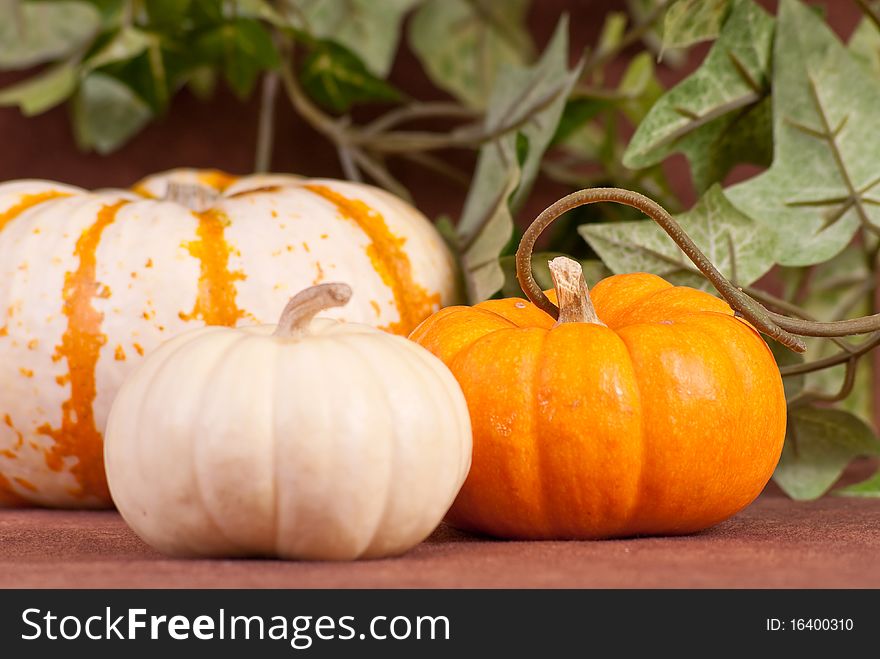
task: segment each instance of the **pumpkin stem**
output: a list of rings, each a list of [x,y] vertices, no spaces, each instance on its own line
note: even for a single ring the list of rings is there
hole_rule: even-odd
[[[348,303],[352,295],[352,290],[349,285],[342,283],[327,283],[310,287],[296,294],[287,304],[283,311],[276,330],[274,336],[289,338],[303,335],[307,333],[310,322],[314,316],[324,310],[334,307],[341,307]]]
[[[563,323],[591,323],[605,326],[603,322],[598,318],[589,293],[589,289],[584,277],[581,265],[576,261],[567,257],[562,256],[552,259],[549,263],[549,268],[554,284],[557,296],[559,311],[557,326]]]
[[[168,181],[163,201],[171,201],[183,205],[195,212],[203,212],[212,207],[220,196],[215,190],[209,187],[195,183],[185,183],[174,181]]]

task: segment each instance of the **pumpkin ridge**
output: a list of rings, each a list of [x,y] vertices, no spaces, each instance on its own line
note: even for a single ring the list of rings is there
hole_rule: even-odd
[[[381,505],[378,510],[373,528],[366,534],[366,540],[358,553],[358,557],[368,554],[374,543],[379,537],[388,511],[390,507],[392,495],[392,482],[397,455],[398,439],[393,406],[385,387],[376,387],[375,391],[381,392],[381,400],[385,402],[386,415],[389,420],[393,435],[389,458],[389,473],[392,477],[384,479],[385,485],[383,492]],[[341,335],[335,338],[339,344],[343,345],[359,364],[359,369],[369,373],[372,379],[379,382],[385,377],[384,372],[377,369],[370,359],[366,358],[352,340],[350,335]],[[397,364],[398,369],[401,364]]]
[[[476,512],[459,513],[461,499],[469,496],[474,486],[466,480],[461,493],[448,512],[448,519],[453,526],[467,530],[476,530],[492,528],[492,534],[505,536],[515,532],[519,521],[508,516],[505,511],[496,511],[498,515],[495,522],[488,521],[482,508],[478,506]],[[513,327],[493,330],[478,337],[446,362],[454,376],[458,379],[466,372],[461,367],[461,363],[467,359],[472,351],[478,353],[483,349],[480,343],[499,341],[505,343],[528,334],[540,333],[542,344],[546,341],[547,330],[543,328],[528,328]],[[532,484],[528,485],[527,496],[522,496],[522,490],[516,486],[518,479],[511,468],[517,461],[504,457],[496,463],[504,470],[503,476],[497,479],[507,493],[507,499],[512,500],[517,499],[534,500]],[[522,377],[523,382],[530,381],[534,391],[537,378],[533,372],[531,377]],[[531,438],[534,438],[536,426],[535,417],[530,418]],[[536,441],[530,441],[528,449],[541,448]],[[536,390],[525,399],[537,401]],[[505,348],[506,353],[516,353],[508,344]],[[462,390],[468,390],[466,386],[462,383]],[[546,520],[538,519],[542,524],[546,524]],[[499,339],[499,335],[503,335],[504,339]],[[533,508],[529,513],[536,512]],[[517,371],[522,376],[522,370]],[[544,507],[542,502],[540,510]]]
[[[619,315],[614,324],[614,329],[621,329],[633,324],[652,323],[661,323],[668,320],[675,320],[682,316],[694,313],[714,313],[733,316],[733,310],[722,300],[704,291],[685,286],[669,286],[671,287],[653,291],[649,294],[638,299],[628,306],[625,312]],[[684,305],[678,306],[671,305],[666,308],[672,313],[672,317],[663,317],[648,321],[642,319],[630,320],[634,316],[638,316],[646,305],[662,303],[666,297],[682,295],[685,290],[689,296],[696,293],[701,300],[710,301],[718,309],[704,308],[692,308]],[[723,314],[720,310],[722,306],[730,312]]]
[[[265,549],[267,554],[278,551],[281,537],[281,491],[279,485],[281,481],[279,450],[278,415],[279,404],[278,399],[279,393],[286,390],[281,386],[282,380],[281,359],[274,361],[272,376],[272,391],[274,392],[270,406],[271,414],[270,421],[272,473],[272,526],[271,547]]]
[[[40,193],[26,194],[22,195],[17,203],[13,205],[4,211],[0,212],[0,232],[8,224],[20,215],[31,208],[42,203],[50,200],[72,196],[72,193],[53,190],[48,190]]]
[[[100,330],[105,315],[91,305],[100,283],[96,280],[96,252],[104,229],[115,221],[117,213],[128,201],[122,200],[105,206],[99,212],[96,221],[82,232],[76,243],[74,254],[79,256],[79,264],[76,270],[65,273],[62,310],[67,319],[67,327],[52,359],[67,361],[71,396],[62,405],[62,419],[60,427],[54,429],[47,423],[37,427],[37,433],[54,439],[54,444],[43,452],[46,465],[54,472],[64,468],[64,458],[73,457],[78,460],[70,469],[80,488],[70,493],[79,498],[91,496],[104,501],[111,500],[104,472],[103,439],[95,424],[93,405],[97,393],[95,371],[106,336]]]
[[[215,529],[219,536],[239,555],[254,555],[254,550],[250,547],[232,539],[218,521],[215,513],[209,504],[210,498],[206,496],[203,487],[203,480],[198,469],[200,449],[200,442],[196,440],[190,444],[193,468],[191,473],[194,481],[194,490],[199,499],[206,518]],[[226,366],[226,360],[217,358],[215,363],[211,365],[203,376],[205,382],[213,382],[216,378],[216,374]],[[235,347],[252,338],[249,334],[242,334],[234,337],[225,348],[222,355],[228,357]],[[199,400],[198,409],[206,409],[204,402],[205,397],[212,392],[212,387],[205,387]],[[154,374],[154,378],[164,369],[174,366],[173,352],[165,361],[161,368]],[[194,343],[185,343],[181,348],[188,347]],[[199,434],[199,438],[205,436]]]
[[[355,223],[364,233],[370,242],[366,249],[369,258],[381,280],[390,288],[400,319],[381,328],[395,334],[408,334],[417,324],[430,315],[440,303],[440,293],[429,294],[427,290],[415,281],[409,257],[402,248],[405,239],[400,238],[391,232],[383,216],[361,200],[351,199],[325,185],[307,183],[304,188],[334,205],[341,216]]]
[[[518,323],[491,309],[481,306],[480,306],[481,303],[470,308],[473,311],[477,311],[481,313],[490,315],[494,318],[497,318],[509,324],[511,328],[526,328],[530,326],[518,324]],[[463,308],[468,309],[468,306]]]
[[[755,364],[753,351],[759,350],[754,335],[729,315],[709,312],[690,314],[691,322],[681,323],[676,329],[657,323],[644,323],[628,326],[620,333],[636,368],[638,390],[641,397],[654,402],[643,410],[646,452],[640,492],[643,504],[632,531],[638,534],[678,534],[706,528],[739,511],[755,498],[772,474],[784,434],[784,426],[772,428],[771,432],[760,422],[767,418],[776,418],[773,399],[757,393],[776,389],[781,393],[781,382],[772,383],[766,380],[766,372],[778,373],[771,356],[764,356],[765,362]],[[686,454],[692,451],[712,456],[687,473],[684,481],[670,481],[662,477],[674,453]],[[700,360],[697,370],[708,379],[691,381],[687,376],[689,359],[696,355]],[[681,428],[695,422],[708,445],[705,449]],[[658,363],[657,341],[661,341],[675,361]],[[678,397],[669,385],[681,387],[687,398]],[[689,517],[683,520],[678,511],[683,508],[689,511]],[[662,407],[670,397],[674,404],[672,408]],[[755,491],[748,490],[748,483],[759,484]],[[674,433],[675,439],[662,434],[667,430]],[[699,410],[692,403],[696,400],[701,400]],[[668,419],[678,419],[671,426]],[[723,490],[715,484],[724,482]],[[716,347],[708,352],[707,345]]]
[[[184,244],[191,256],[199,260],[200,272],[197,297],[193,309],[188,313],[180,312],[179,316],[183,320],[201,319],[207,325],[217,325],[233,327],[242,319],[250,315],[238,306],[236,300],[238,294],[234,282],[243,280],[247,277],[242,270],[231,271],[229,267],[229,260],[233,251],[225,236],[225,230],[229,223],[228,217],[219,208],[201,212],[191,211],[198,222],[196,231],[197,240]]]
[[[646,467],[649,450],[649,444],[647,440],[645,405],[644,396],[640,382],[636,363],[633,357],[630,345],[616,330],[612,330],[623,345],[632,370],[634,381],[634,389],[636,393],[639,406],[639,427],[640,455],[638,464],[639,468],[638,481],[630,514],[626,520],[621,524],[622,534],[629,536],[638,534],[641,512],[644,506],[644,496],[647,471]]]
[[[539,436],[542,416],[540,395],[548,336],[552,330],[545,330],[538,348],[531,379],[532,383],[532,413],[530,438],[535,447],[535,454],[538,458],[538,479],[539,485],[541,518],[545,528],[552,528],[558,524],[559,520],[552,519],[553,508],[550,498],[555,486],[549,472],[543,444],[543,439]],[[542,529],[541,534],[546,531]]]

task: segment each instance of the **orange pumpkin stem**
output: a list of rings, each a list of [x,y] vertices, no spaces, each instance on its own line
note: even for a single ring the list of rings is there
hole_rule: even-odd
[[[559,309],[559,315],[556,325],[573,322],[605,325],[598,317],[589,294],[589,289],[584,277],[581,265],[576,261],[567,257],[561,256],[553,259],[549,262],[549,268],[556,291]]]
[[[274,336],[285,338],[297,337],[307,334],[310,321],[320,312],[330,308],[343,306],[348,303],[352,295],[351,287],[343,283],[327,283],[311,287],[300,292],[290,300],[283,311],[276,330]]]
[[[180,204],[196,212],[204,212],[213,206],[219,197],[219,194],[214,190],[206,186],[193,183],[185,183],[169,181],[167,185],[163,200]]]

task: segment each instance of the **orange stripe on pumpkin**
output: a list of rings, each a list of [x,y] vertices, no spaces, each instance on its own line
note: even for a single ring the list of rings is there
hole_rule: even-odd
[[[239,177],[219,170],[207,170],[198,172],[197,177],[199,182],[214,189],[219,192],[223,192],[227,188],[237,181]]]
[[[71,467],[71,472],[78,482],[78,487],[72,494],[79,497],[90,496],[109,501],[110,496],[104,473],[102,436],[96,427],[93,408],[96,392],[95,370],[101,350],[107,339],[101,330],[104,315],[93,307],[92,302],[101,287],[96,278],[96,251],[104,230],[115,221],[118,210],[128,202],[120,201],[100,209],[96,222],[82,232],[77,241],[74,254],[80,258],[77,270],[66,273],[63,291],[63,312],[67,319],[67,327],[60,344],[56,347],[55,358],[67,360],[70,386],[70,398],[62,404],[62,420],[59,429],[43,423],[36,431],[53,439],[55,443],[44,452],[46,464],[52,470],[59,471],[65,467],[65,458],[73,457],[78,459]]]
[[[229,222],[225,214],[215,208],[207,211],[193,213],[199,221],[197,232],[198,240],[190,242],[185,245],[191,255],[200,261],[200,274],[197,298],[193,310],[188,314],[181,312],[180,317],[184,320],[201,319],[208,325],[235,326],[237,322],[249,314],[237,306],[235,282],[246,279],[243,272],[229,270],[229,260],[232,250],[225,238],[225,229]]]
[[[366,249],[367,255],[381,279],[391,290],[400,319],[381,328],[392,333],[406,335],[420,322],[434,311],[440,302],[440,293],[431,294],[414,280],[411,263],[406,252],[402,249],[405,239],[394,235],[390,230],[382,215],[360,200],[350,199],[327,186],[317,185],[305,185],[307,189],[334,204],[341,215],[357,224],[371,241]]]
[[[27,210],[39,204],[53,199],[71,196],[71,193],[54,190],[49,190],[38,193],[21,195],[20,201],[4,211],[0,212],[0,232],[10,222]]]
[[[140,196],[144,197],[148,199],[155,199],[155,195],[151,192],[143,182],[138,182],[131,188],[132,192]]]

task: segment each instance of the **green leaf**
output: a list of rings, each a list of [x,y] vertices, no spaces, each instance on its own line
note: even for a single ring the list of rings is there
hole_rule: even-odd
[[[385,77],[389,72],[398,46],[400,26],[404,16],[420,0],[351,0],[331,2],[324,0],[298,0],[304,22],[301,27],[315,37],[332,40],[346,48],[359,57],[369,71],[376,76]]]
[[[816,13],[796,0],[782,0],[778,17],[774,49],[773,86],[775,156],[771,168],[761,175],[727,190],[728,196],[734,204],[757,221],[780,235],[777,258],[783,265],[806,265],[825,261],[841,251],[850,241],[861,223],[880,226],[880,132],[870,129],[875,122],[880,101],[880,81],[853,57]]]
[[[710,129],[696,131],[682,140],[681,145],[689,160],[693,182],[696,190],[701,194],[714,183],[721,182],[736,164],[745,163],[766,167],[771,164],[773,152],[772,127],[773,118],[771,97],[765,97],[755,104],[720,119]]]
[[[218,76],[216,70],[208,66],[200,66],[191,70],[186,77],[186,84],[195,96],[201,100],[205,101],[211,98],[216,88],[217,80]]]
[[[523,65],[530,60],[533,47],[525,22],[529,0],[507,0],[503,3],[486,0],[427,0],[416,11],[409,24],[408,37],[409,43],[431,80],[438,86],[472,107],[479,108],[486,107],[495,78],[501,68],[507,65]]]
[[[240,99],[248,98],[259,76],[263,71],[276,68],[280,62],[280,57],[269,33],[257,20],[250,18],[236,18],[204,33],[196,42],[196,49],[206,61],[221,61],[224,76],[231,89]]]
[[[807,269],[801,268],[779,268],[778,273],[785,285],[784,297],[795,302],[804,311],[812,317],[823,320],[831,320],[873,314],[873,274],[865,259],[865,246],[852,244],[830,260]],[[871,385],[871,360],[863,359],[858,364],[853,392],[837,405],[869,422],[873,419],[873,393]],[[846,369],[844,364],[810,373],[806,376],[806,385],[810,390],[832,394],[840,390],[843,383]],[[804,337],[811,360],[821,359],[837,353],[841,348],[827,339]],[[797,294],[803,283],[807,283],[808,295]],[[856,345],[865,338],[850,337],[850,341]]]
[[[100,13],[88,3],[71,1],[57,2],[42,1],[21,3],[7,1],[0,6],[0,69],[24,69],[39,64],[65,57],[77,49],[86,45],[99,31],[101,20]]]
[[[833,493],[834,495],[845,496],[873,498],[880,498],[880,470],[868,479],[843,488],[836,489]]]
[[[608,105],[603,101],[597,99],[582,97],[575,97],[567,101],[551,143],[553,145],[564,142],[590,120],[597,116]]]
[[[102,29],[111,30],[119,28],[123,22],[123,17],[126,12],[126,7],[130,4],[130,0],[86,0],[100,13]],[[153,3],[156,0],[148,0]],[[171,2],[177,0],[167,0]]]
[[[347,111],[353,104],[372,101],[387,102],[400,100],[401,95],[394,87],[370,73],[362,62],[354,53],[331,41],[324,40],[316,43],[303,64],[300,74],[301,83],[310,96],[325,108],[341,113]]]
[[[0,90],[0,106],[18,106],[24,115],[29,116],[39,114],[63,102],[75,91],[79,78],[77,67],[69,62],[65,62],[26,80]]]
[[[663,36],[664,47],[685,47],[717,37],[724,22],[729,14],[731,6],[731,0],[677,0],[670,5],[664,17]]]
[[[143,31],[133,27],[125,27],[120,30],[102,47],[84,62],[83,67],[88,72],[110,64],[135,58],[140,55],[156,42],[154,37]]]
[[[859,456],[880,454],[880,443],[868,425],[850,413],[840,410],[829,408],[804,407],[796,410],[789,416],[787,437],[780,461],[774,474],[774,479],[790,497],[800,500],[811,500],[820,497],[835,483],[851,460]]]
[[[476,301],[490,297],[504,285],[504,275],[498,261],[501,252],[510,239],[513,228],[512,215],[528,195],[545,151],[557,128],[568,94],[579,76],[580,68],[568,69],[567,19],[562,19],[540,60],[531,68],[509,67],[500,73],[493,88],[485,120],[485,130],[490,133],[498,132],[509,126],[500,138],[488,143],[481,148],[474,177],[457,230],[461,247],[461,259],[470,300]],[[527,152],[523,153],[523,145],[527,145]]]
[[[152,113],[148,105],[127,86],[113,77],[100,73],[92,73],[85,78],[76,93],[73,103],[73,125],[78,144],[84,150],[94,150],[103,155],[116,150],[141,129],[152,117]]]
[[[865,17],[861,21],[851,36],[848,45],[850,52],[872,70],[875,76],[880,76],[880,30],[871,18]]]
[[[630,169],[640,169],[657,164],[674,152],[683,152],[690,160],[695,186],[701,192],[721,179],[737,161],[769,164],[768,153],[772,140],[768,118],[769,107],[760,103],[770,92],[770,67],[774,21],[765,11],[749,0],[737,0],[721,34],[698,70],[659,99],[638,127],[623,156],[623,164]]]
[[[633,125],[639,125],[663,93],[664,89],[661,83],[656,78],[653,58],[650,52],[643,52],[635,56],[630,62],[618,86],[618,92],[623,98],[618,107]]]
[[[772,267],[775,242],[775,236],[738,210],[728,201],[720,187],[715,184],[691,210],[677,217],[680,224],[722,273],[740,285],[747,285],[758,279]],[[713,291],[711,284],[695,269],[692,263],[661,228],[650,221],[586,224],[579,227],[579,232],[610,269],[616,273],[644,271],[660,275],[673,283]]]
[[[150,24],[154,26],[167,27],[174,28],[180,26],[188,16],[192,4],[192,0],[147,0],[144,7],[149,18]]]
[[[614,49],[619,45],[624,34],[628,19],[626,13],[622,12],[609,12],[605,17],[602,29],[600,33],[596,48],[598,53],[605,53]]]

